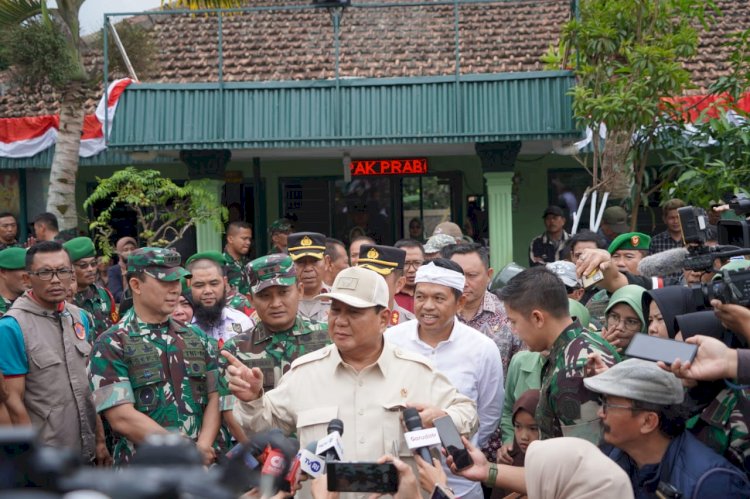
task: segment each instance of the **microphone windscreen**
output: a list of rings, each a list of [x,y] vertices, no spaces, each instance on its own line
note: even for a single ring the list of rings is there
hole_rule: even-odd
[[[329,423],[327,429],[328,434],[335,432],[334,431],[338,432],[340,436],[343,436],[344,429],[343,425],[343,421],[339,419],[332,419]]]
[[[641,275],[648,278],[655,277],[662,277],[682,273],[685,259],[688,255],[687,249],[683,248],[676,248],[645,257],[638,263],[638,270]]]

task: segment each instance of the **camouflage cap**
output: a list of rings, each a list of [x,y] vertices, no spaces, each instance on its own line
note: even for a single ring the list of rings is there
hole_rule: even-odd
[[[25,248],[15,247],[9,247],[0,251],[0,269],[11,270],[18,270],[25,269],[25,260],[27,251]]]
[[[282,219],[277,219],[273,221],[270,225],[268,229],[269,235],[277,232],[291,232],[291,222],[285,218],[280,218]]]
[[[246,269],[248,273],[251,289],[251,293],[255,294],[271,286],[293,286],[296,282],[296,272],[291,256],[280,253],[275,253],[258,258],[247,264]]]
[[[88,237],[76,237],[64,243],[63,246],[68,252],[73,263],[84,258],[96,257],[96,252],[94,242]]]
[[[438,234],[430,237],[424,246],[424,250],[426,254],[430,254],[439,252],[443,248],[450,245],[456,244],[456,241],[454,237],[447,234]]]
[[[177,281],[184,277],[190,277],[190,273],[180,266],[181,258],[180,254],[174,250],[165,248],[146,247],[139,248],[130,253],[127,260],[127,268],[128,272],[135,272],[142,271],[151,276],[159,280],[168,282]]]

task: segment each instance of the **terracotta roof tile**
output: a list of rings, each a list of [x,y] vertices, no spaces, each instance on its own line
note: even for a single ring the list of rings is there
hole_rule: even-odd
[[[455,75],[455,52],[454,9],[452,5],[427,5],[418,7],[393,6],[373,9],[349,8],[344,12],[340,34],[340,76],[345,77],[385,77]],[[324,9],[285,10],[276,9],[224,16],[222,23],[224,57],[223,68],[225,81],[248,81],[325,79],[334,77],[334,51],[332,22]],[[570,0],[520,0],[477,4],[463,4],[459,6],[460,70],[462,74],[536,71],[545,69],[539,59],[551,44],[557,43],[560,27],[569,17]],[[127,20],[149,28],[158,51],[153,75],[139,75],[143,81],[173,83],[218,82],[217,16],[185,15],[143,15]],[[725,16],[701,36],[699,57],[685,64],[702,93],[716,78],[727,73],[725,34],[750,27],[750,12],[744,0],[720,0]],[[25,116],[57,112],[54,92],[47,86],[45,97],[22,94],[20,89],[2,88],[0,76],[0,116]],[[252,6],[306,5],[306,0],[253,0]],[[87,63],[98,70],[102,65],[100,52],[87,56]],[[353,0],[353,4],[396,3],[400,0]],[[97,100],[93,98],[87,103],[87,112],[93,112]]]

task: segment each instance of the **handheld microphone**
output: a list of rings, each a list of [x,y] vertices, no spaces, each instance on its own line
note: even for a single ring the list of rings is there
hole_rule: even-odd
[[[297,440],[284,437],[280,432],[270,435],[267,455],[263,463],[260,479],[260,489],[262,497],[271,497],[276,494],[279,490],[290,491],[292,483],[286,481],[287,475],[294,458],[299,448],[299,444]]]
[[[410,432],[423,430],[422,421],[417,410],[411,407],[409,408],[405,408],[402,413],[404,422],[406,427]],[[419,447],[414,449],[422,458],[427,464],[432,464],[432,458],[428,447]]]
[[[316,454],[325,457],[326,462],[335,461],[341,461],[343,458],[343,448],[341,438],[343,434],[343,422],[339,419],[332,419],[329,424],[327,429],[328,433],[326,437],[318,441],[316,449]]]
[[[648,278],[669,276],[675,274],[682,273],[685,260],[688,256],[688,251],[684,248],[675,248],[644,257],[638,264],[638,270],[641,275]]]
[[[315,453],[318,442],[314,440],[303,449],[301,449],[297,455],[300,465],[300,470],[310,476],[316,478],[325,473],[325,459]]]

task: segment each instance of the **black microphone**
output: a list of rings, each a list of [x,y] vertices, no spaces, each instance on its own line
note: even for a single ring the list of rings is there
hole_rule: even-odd
[[[416,431],[424,429],[422,425],[422,421],[417,410],[414,408],[404,408],[402,414],[406,428],[410,431]],[[428,447],[418,447],[416,450],[425,462],[432,465],[432,458]]]

